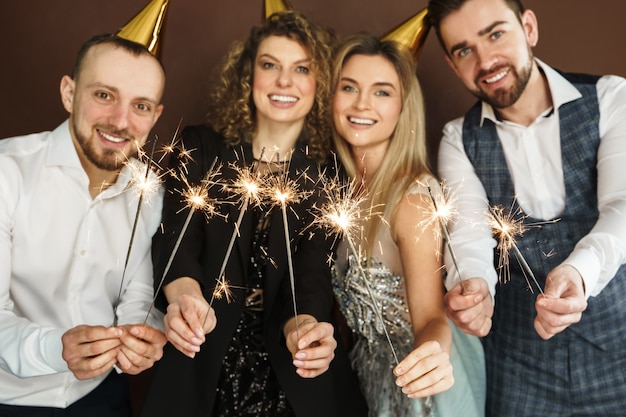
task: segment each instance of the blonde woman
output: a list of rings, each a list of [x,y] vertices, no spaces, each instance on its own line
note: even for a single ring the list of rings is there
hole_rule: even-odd
[[[363,256],[356,260],[345,246],[340,246],[334,270],[334,289],[342,310],[356,337],[351,359],[370,407],[370,416],[482,416],[483,398],[471,390],[474,383],[479,392],[484,383],[482,351],[478,339],[457,333],[464,340],[456,340],[445,313],[440,240],[437,233],[438,223],[428,222],[431,203],[428,187],[438,190],[438,185],[427,164],[423,100],[411,55],[394,41],[381,41],[373,35],[359,34],[346,39],[339,48],[334,62],[333,79],[334,94],[333,103],[334,141],[341,160],[349,176],[361,185],[371,212],[362,225],[362,237],[357,243]],[[467,342],[472,349],[464,352],[479,379],[471,381],[454,345]],[[397,366],[384,330],[388,333],[399,362]],[[365,277],[360,274],[357,261],[363,266]]]

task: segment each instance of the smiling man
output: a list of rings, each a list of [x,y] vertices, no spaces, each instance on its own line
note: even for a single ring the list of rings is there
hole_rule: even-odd
[[[63,76],[60,86],[61,100],[70,117],[53,131],[0,140],[0,416],[131,416],[128,389],[124,373],[136,374],[148,368],[161,357],[166,338],[159,328],[162,324],[156,315],[143,325],[153,296],[152,267],[150,257],[151,237],[159,226],[162,193],[152,197],[141,212],[124,280],[123,268],[136,211],[137,197],[130,187],[131,171],[127,163],[135,157],[162,112],[161,100],[165,81],[164,71],[159,61],[145,46],[114,35],[99,35],[86,42],[78,54],[73,76]]]
[[[623,179],[626,162],[626,80],[620,77],[560,73],[532,55],[539,36],[537,17],[517,0],[430,0],[428,18],[435,29],[450,67],[479,102],[463,117],[446,124],[439,152],[439,173],[456,196],[460,217],[451,231],[460,271],[450,261],[446,297],[448,316],[467,333],[483,336],[488,376],[487,416],[622,416],[626,405],[624,393],[626,356],[626,183]],[[511,281],[497,286],[499,265],[493,249],[496,245],[485,217],[489,205],[509,208],[530,223],[542,223],[541,227],[530,228],[516,241],[544,293],[526,281],[526,274],[510,253]],[[454,279],[460,275],[465,279],[464,289]]]

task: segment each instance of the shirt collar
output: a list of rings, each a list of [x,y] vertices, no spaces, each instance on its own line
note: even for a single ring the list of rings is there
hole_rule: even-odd
[[[73,142],[71,136],[69,126],[69,118],[51,132],[51,139],[48,152],[47,163],[50,166],[61,166],[83,169],[79,159]]]
[[[582,97],[581,93],[568,81],[558,72],[536,57],[535,60],[540,70],[545,74],[553,103],[553,108],[557,109],[564,104],[578,99]],[[482,103],[481,118],[481,127],[485,119],[491,120],[495,123],[499,123],[502,121],[498,119],[492,106],[483,101]],[[552,114],[552,110],[548,110],[544,115],[548,115]]]
[[[79,158],[70,132],[68,119],[52,131],[48,152],[47,162],[48,166],[59,166],[68,168],[82,177],[82,180],[88,185],[89,180],[83,168]],[[130,182],[133,178],[133,173],[131,169],[125,165],[118,176],[116,182],[106,190],[103,196],[116,195],[122,192],[129,186]],[[74,170],[80,170],[79,174]],[[137,162],[133,158],[133,162]]]

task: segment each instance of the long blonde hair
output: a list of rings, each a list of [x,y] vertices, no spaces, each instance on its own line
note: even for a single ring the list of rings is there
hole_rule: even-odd
[[[346,38],[340,45],[336,53],[333,65],[332,81],[333,91],[337,91],[343,67],[353,55],[381,56],[389,61],[394,67],[399,77],[402,96],[402,107],[397,124],[391,137],[387,151],[380,166],[368,182],[368,192],[372,216],[369,222],[365,225],[364,236],[367,240],[369,250],[374,243],[375,237],[383,218],[389,221],[397,204],[416,180],[426,174],[432,174],[428,164],[423,96],[416,74],[415,64],[409,51],[395,41],[382,41],[373,34],[361,33]],[[333,127],[333,140],[338,154],[350,178],[357,178],[359,174],[348,143]]]

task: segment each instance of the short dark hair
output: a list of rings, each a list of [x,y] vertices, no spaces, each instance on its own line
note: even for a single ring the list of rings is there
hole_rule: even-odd
[[[145,46],[139,43],[122,38],[114,34],[98,34],[89,39],[82,45],[77,54],[72,73],[72,78],[77,79],[81,70],[81,66],[88,51],[94,46],[107,43],[123,49],[133,55],[137,56],[144,55],[144,54],[153,56],[159,63],[164,72],[165,71],[162,63],[159,58],[151,54]]]
[[[468,0],[429,0],[428,6],[427,21],[435,30],[438,39],[443,49],[446,50],[440,31],[440,23],[445,17],[461,8]],[[514,13],[521,23],[521,16],[525,9],[521,1],[522,0],[502,0]]]

